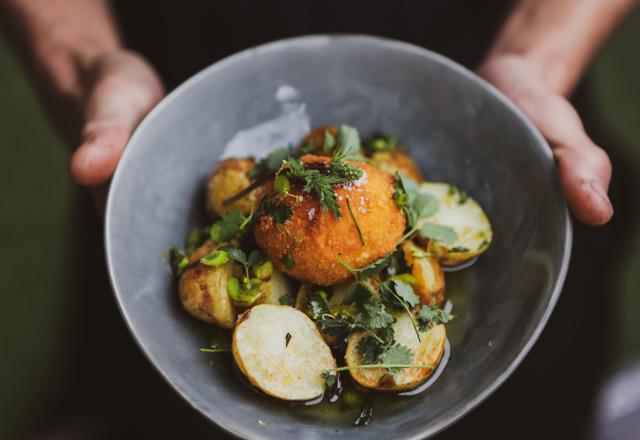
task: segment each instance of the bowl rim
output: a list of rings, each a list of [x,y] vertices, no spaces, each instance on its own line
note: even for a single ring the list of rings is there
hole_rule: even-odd
[[[251,433],[253,438],[263,438],[255,435],[255,431],[238,430],[236,424],[225,422],[223,418],[209,416],[210,412],[193,400],[161,369],[152,353],[143,344],[134,329],[133,323],[125,308],[114,271],[110,235],[114,201],[114,192],[122,177],[123,164],[128,160],[130,145],[134,144],[158,113],[171,104],[188,89],[202,79],[227,66],[258,54],[263,54],[285,50],[292,45],[300,47],[325,45],[345,42],[370,44],[389,49],[411,53],[438,63],[457,72],[468,80],[477,84],[496,98],[517,117],[532,134],[538,147],[550,160],[554,160],[551,148],[540,132],[516,105],[490,83],[463,66],[445,56],[422,47],[395,39],[372,35],[349,33],[326,33],[305,35],[277,40],[242,50],[217,61],[193,75],[164,97],[143,119],[136,128],[128,141],[112,178],[107,198],[104,221],[104,242],[107,267],[110,282],[118,308],[133,339],[151,365],[180,397],[207,420],[225,433],[237,438],[242,434]],[[483,390],[457,410],[406,438],[408,440],[416,440],[428,438],[444,430],[458,421],[494,393],[519,366],[536,342],[547,323],[561,293],[566,277],[570,261],[573,237],[573,227],[571,217],[564,197],[562,203],[565,233],[564,242],[561,247],[563,254],[557,279],[545,308],[530,337],[507,367]],[[557,176],[557,169],[552,172]]]

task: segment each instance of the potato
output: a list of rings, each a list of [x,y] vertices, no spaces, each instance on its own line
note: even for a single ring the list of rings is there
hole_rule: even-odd
[[[394,325],[396,343],[401,344],[409,348],[414,355],[412,364],[433,366],[430,368],[406,368],[390,374],[387,369],[357,369],[349,370],[352,377],[358,384],[366,388],[383,391],[399,391],[412,389],[422,384],[434,370],[442,358],[445,350],[446,338],[445,326],[440,323],[421,333],[421,342],[419,342],[410,318],[407,314],[403,314]],[[365,336],[365,331],[352,334],[349,338],[345,356],[346,365],[350,366],[362,364],[360,355],[357,349],[357,345],[360,339]]]
[[[426,253],[412,242],[404,242],[402,247],[407,265],[411,267],[411,275],[415,278],[416,282],[412,284],[414,291],[420,298],[422,303],[430,305],[439,304],[443,302],[445,297],[445,277],[437,258],[433,257],[416,257],[414,254]]]
[[[299,184],[292,186],[290,193],[293,197],[288,197],[280,202],[291,208],[292,214],[283,224],[277,224],[272,216],[265,212],[259,219],[254,231],[257,244],[273,263],[275,267],[300,281],[322,286],[328,286],[345,282],[353,276],[338,260],[338,256],[352,268],[359,269],[392,252],[403,235],[406,223],[405,217],[392,198],[394,190],[394,177],[366,163],[352,163],[364,172],[358,181],[335,186],[337,201],[341,214],[337,219],[331,211],[323,211],[319,200],[315,193],[310,194],[303,191]],[[328,163],[328,158],[305,154],[301,159],[306,166],[317,166]],[[361,242],[347,205],[348,199],[366,245]],[[273,197],[270,192],[264,197]]]
[[[428,182],[420,185],[419,191],[433,196],[440,202],[440,208],[436,214],[428,219],[429,222],[453,228],[458,236],[455,242],[447,244],[430,239],[428,246],[428,251],[436,255],[441,263],[448,266],[460,264],[486,251],[492,239],[492,231],[490,222],[480,205],[474,200],[450,184]]]
[[[307,302],[309,293],[316,287],[311,284],[307,283],[302,283],[299,288],[296,297],[294,307],[306,314],[307,306]]]
[[[227,279],[231,274],[233,262],[228,262],[218,267],[210,267],[202,264],[198,264],[186,270],[182,275],[179,282],[179,296],[183,306],[193,316],[203,321],[228,329],[233,328],[235,320],[235,312],[227,292]]]
[[[271,276],[268,280],[263,281],[259,288],[262,293],[261,297],[258,301],[259,304],[265,304],[280,305],[280,299],[284,296],[289,295],[293,297],[295,294],[295,286],[293,281],[287,276],[280,271],[274,270]]]
[[[301,148],[306,146],[311,143],[314,147],[308,152],[313,152],[314,154],[323,155],[323,148],[325,137],[325,132],[329,132],[335,139],[338,129],[334,126],[329,125],[325,126],[321,126],[314,129],[306,136],[300,141],[299,146]]]
[[[372,154],[371,159],[380,169],[394,175],[396,171],[399,172],[412,179],[418,182],[424,182],[425,180],[417,166],[411,157],[401,150],[393,150],[389,151],[377,152]]]
[[[315,324],[307,315],[292,307],[262,304],[249,309],[239,317],[232,339],[232,351],[235,362],[250,383],[267,394],[282,400],[303,401],[315,398],[324,393],[324,382],[321,376],[322,371],[335,368],[336,364],[330,349],[323,340]]]
[[[255,167],[255,161],[252,159],[234,159],[221,160],[216,169],[209,177],[207,184],[207,190],[206,205],[208,213],[213,217],[219,217],[229,210],[237,208],[246,216],[256,208],[260,197],[260,190],[256,189],[245,197],[227,206],[223,206],[223,202],[230,197],[236,194],[250,185],[251,181],[246,173]]]

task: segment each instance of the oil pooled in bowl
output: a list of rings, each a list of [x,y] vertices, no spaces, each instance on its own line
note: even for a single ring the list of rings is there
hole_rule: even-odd
[[[231,363],[237,379],[256,394],[256,399],[267,399],[303,420],[317,424],[327,425],[337,429],[356,424],[362,426],[375,422],[376,419],[381,418],[402,400],[416,399],[428,393],[430,388],[439,380],[443,380],[443,375],[451,356],[455,356],[455,350],[464,335],[464,324],[470,303],[469,295],[473,290],[473,276],[471,271],[454,271],[447,274],[447,298],[453,305],[454,319],[446,325],[447,337],[444,354],[440,363],[423,384],[411,390],[399,392],[378,392],[365,389],[355,383],[348,372],[339,372],[336,387],[316,399],[304,402],[286,402],[267,395],[249,383],[234,363],[230,355],[212,358],[209,363],[218,362]],[[230,333],[213,330],[209,335],[212,346],[229,346]],[[337,360],[342,364],[342,357],[339,353]]]

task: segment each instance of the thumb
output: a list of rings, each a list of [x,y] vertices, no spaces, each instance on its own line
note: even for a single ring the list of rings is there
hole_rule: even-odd
[[[571,210],[578,219],[590,225],[600,225],[609,221],[613,214],[613,209],[607,193],[611,177],[611,163],[606,153],[591,140],[585,131],[577,111],[573,107],[564,97],[539,90],[534,95],[530,95],[523,107],[525,111],[549,141],[553,149],[559,172],[561,185]]]
[[[154,105],[159,101],[163,94],[163,89],[160,81],[149,65],[136,55],[124,52],[110,55],[97,61],[90,78],[91,83],[84,104],[85,123],[82,132],[82,143],[72,156],[70,163],[70,174],[80,185],[95,186],[107,181],[113,173],[129,138],[139,122]]]

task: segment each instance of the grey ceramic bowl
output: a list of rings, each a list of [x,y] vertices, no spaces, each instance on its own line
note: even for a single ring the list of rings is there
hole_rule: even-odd
[[[131,333],[159,373],[191,405],[224,430],[243,438],[297,439],[380,438],[408,439],[428,437],[453,423],[493,392],[520,363],[542,330],[559,295],[567,267],[571,238],[570,220],[559,187],[551,151],[539,133],[507,99],[475,75],[442,56],[405,43],[363,36],[311,36],[272,43],[234,55],[205,69],[170,94],[142,122],[129,143],[112,181],[106,216],[106,243],[108,264],[115,294]],[[171,244],[179,244],[194,225],[203,224],[203,184],[223,152],[241,155],[297,141],[310,127],[333,123],[354,125],[365,135],[377,131],[399,135],[430,180],[444,180],[462,186],[483,205],[493,225],[495,239],[489,251],[471,268],[448,275],[448,291],[458,318],[449,327],[451,354],[447,367],[426,392],[413,397],[389,397],[377,402],[375,419],[367,428],[354,428],[355,413],[287,405],[254,393],[237,376],[228,355],[205,355],[198,350],[209,343],[209,329],[180,309],[174,283],[162,258]]]

